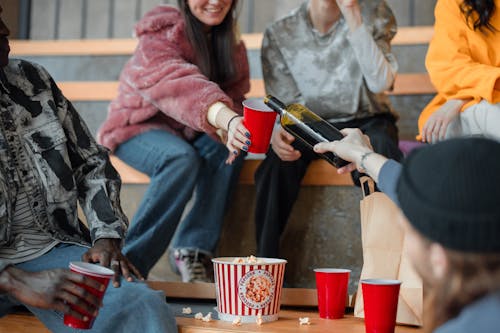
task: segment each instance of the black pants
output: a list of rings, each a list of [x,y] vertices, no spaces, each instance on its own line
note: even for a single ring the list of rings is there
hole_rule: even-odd
[[[294,140],[293,146],[303,154],[298,160],[291,162],[282,161],[270,147],[265,159],[255,173],[256,195],[256,206],[255,217],[257,248],[257,255],[263,257],[279,257],[279,250],[280,238],[288,220],[291,211],[299,193],[300,185],[309,164],[314,160],[320,158],[315,152],[308,148],[298,140]],[[398,147],[398,130],[393,116],[388,114],[368,118],[332,124],[340,129],[351,127],[360,129],[369,136],[373,147],[376,152],[393,159],[400,161],[403,155]],[[359,173],[355,170],[352,174],[355,184],[359,185]]]

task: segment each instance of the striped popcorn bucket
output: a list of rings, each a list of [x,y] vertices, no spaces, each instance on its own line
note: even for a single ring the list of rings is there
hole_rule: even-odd
[[[217,303],[217,307],[219,319],[225,321],[233,321],[239,317],[242,323],[255,323],[257,318],[261,318],[263,322],[268,322],[277,320],[280,307],[280,300],[284,276],[286,260],[281,259],[263,258],[257,258],[257,263],[239,263],[235,261],[240,258],[231,257],[213,258]]]

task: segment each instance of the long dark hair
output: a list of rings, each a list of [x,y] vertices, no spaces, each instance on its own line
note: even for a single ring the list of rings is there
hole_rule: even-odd
[[[463,0],[460,6],[460,10],[464,15],[466,19],[468,25],[471,25],[474,30],[485,32],[485,29],[489,30],[493,32],[498,30],[491,24],[490,20],[494,13],[496,9],[495,2],[494,0]]]
[[[236,72],[234,61],[234,54],[236,47],[236,21],[237,0],[233,0],[231,7],[223,21],[219,25],[212,27],[208,35],[204,29],[204,24],[197,19],[191,12],[186,0],[178,0],[178,4],[185,20],[185,28],[186,34],[196,54],[196,62],[202,73],[211,80],[222,86],[231,81]]]

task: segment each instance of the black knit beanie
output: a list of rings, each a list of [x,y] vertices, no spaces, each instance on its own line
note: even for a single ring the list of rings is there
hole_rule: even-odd
[[[482,138],[463,138],[450,140],[418,149],[407,158],[403,165],[403,169],[397,185],[397,192],[401,209],[412,225],[427,238],[440,244],[449,249],[467,252],[482,253],[500,252],[500,143]]]

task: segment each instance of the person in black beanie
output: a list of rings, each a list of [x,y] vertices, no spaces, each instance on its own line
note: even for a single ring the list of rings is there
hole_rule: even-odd
[[[345,138],[339,141],[317,144],[314,149],[318,152],[331,151],[352,163],[338,170],[341,174],[357,169],[370,175],[377,183],[379,188],[401,207],[401,220],[408,237],[408,252],[416,270],[423,278],[425,294],[424,327],[426,332],[445,333],[473,332],[478,333],[497,331],[500,326],[500,172],[500,143],[489,139],[474,137],[449,140],[415,150],[402,164],[373,152],[368,138],[357,129],[344,129]]]

